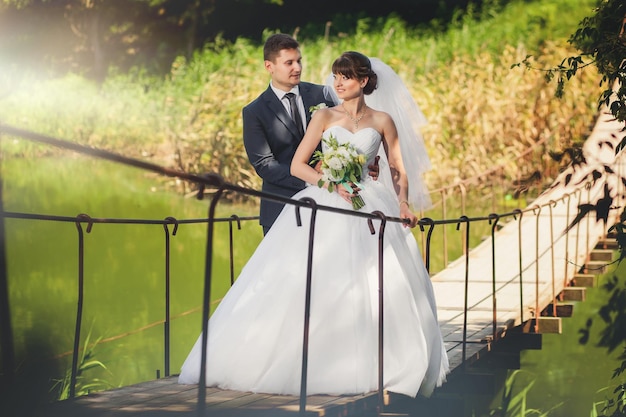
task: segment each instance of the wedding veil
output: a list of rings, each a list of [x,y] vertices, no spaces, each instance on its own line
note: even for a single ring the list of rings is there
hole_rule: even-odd
[[[414,210],[426,210],[432,206],[430,195],[422,177],[423,173],[432,168],[424,143],[420,127],[426,124],[426,119],[398,74],[389,66],[377,58],[370,58],[372,69],[377,75],[377,87],[371,95],[365,95],[365,103],[373,109],[386,112],[392,117],[397,129],[402,158],[408,181],[409,187],[408,199]],[[380,170],[379,179],[384,185],[394,189],[385,153],[382,146],[379,151],[380,161]],[[331,73],[326,82],[329,92],[334,92],[332,88],[333,78]],[[337,104],[339,100],[334,100]]]

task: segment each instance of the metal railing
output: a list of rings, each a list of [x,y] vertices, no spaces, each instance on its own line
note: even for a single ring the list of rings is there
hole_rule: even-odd
[[[369,213],[319,205],[311,199],[296,200],[248,189],[231,184],[214,174],[202,176],[175,171],[156,165],[14,128],[0,125],[0,132],[59,147],[193,182],[199,184],[199,197],[203,196],[206,186],[216,190],[212,194],[206,218],[181,220],[171,217],[160,220],[149,220],[93,218],[84,213],[74,217],[53,216],[8,212],[2,207],[2,224],[5,218],[40,220],[75,223],[78,234],[78,299],[73,346],[70,397],[75,396],[77,365],[80,343],[84,293],[84,232],[89,233],[95,223],[154,224],[164,228],[165,253],[164,280],[165,290],[163,330],[164,346],[164,366],[165,376],[170,376],[170,237],[176,235],[179,224],[187,223],[207,223],[202,312],[201,363],[197,402],[198,412],[202,415],[206,407],[206,371],[209,315],[210,311],[215,224],[221,222],[228,222],[229,228],[230,284],[235,281],[233,243],[233,229],[235,224],[239,229],[241,221],[256,220],[257,217],[239,217],[235,215],[225,218],[216,218],[216,208],[227,190],[255,197],[295,205],[297,226],[302,226],[300,209],[311,210],[307,266],[303,344],[302,371],[300,394],[300,411],[303,416],[306,408],[306,385],[307,381],[310,303],[310,293],[312,278],[316,214],[320,210],[365,218],[372,234],[378,233],[379,326],[378,357],[378,402],[379,412],[383,411],[383,370],[384,350],[383,341],[384,240],[387,222],[400,222],[404,220],[378,212]],[[530,266],[522,263],[522,242],[523,238],[522,219],[532,214],[536,217],[535,246],[536,290],[540,289],[538,267],[540,257],[551,251],[557,240],[565,239],[568,253],[570,233],[575,232],[577,237],[581,221],[555,238],[552,223],[552,209],[558,203],[567,204],[567,218],[569,223],[571,197],[576,197],[579,207],[583,202],[583,195],[586,191],[587,202],[591,197],[591,184],[585,183],[578,188],[544,204],[502,213],[491,213],[487,216],[471,217],[463,215],[456,219],[435,220],[423,217],[419,222],[419,227],[423,234],[425,265],[430,270],[432,234],[436,228],[456,224],[458,232],[463,227],[462,241],[464,264],[464,297],[462,343],[462,358],[465,363],[467,343],[474,343],[468,339],[468,312],[473,307],[469,305],[470,235],[471,223],[488,223],[491,227],[492,283],[490,296],[492,308],[492,337],[495,342],[502,331],[498,326],[496,233],[503,219],[518,221],[519,292],[520,316],[524,322],[524,309],[523,276]],[[13,374],[12,341],[10,329],[3,325],[3,336],[4,374],[9,376]],[[539,242],[539,217],[544,210],[549,212],[550,226],[550,244],[541,253]],[[551,260],[552,276],[552,305],[556,306],[554,271],[557,266],[552,252]],[[10,322],[9,313],[1,311],[0,323]],[[4,286],[7,281],[6,263],[1,272]],[[533,317],[538,318],[541,307],[536,304]],[[574,259],[578,258],[579,245],[577,238]],[[4,232],[0,237],[3,250],[5,246]],[[566,258],[564,265],[566,277],[569,263]],[[380,222],[378,230],[374,227],[375,220]],[[534,331],[539,331],[537,319]],[[589,229],[589,216],[585,221]],[[535,300],[539,301],[539,294],[535,294]],[[8,292],[5,296],[8,305]]]

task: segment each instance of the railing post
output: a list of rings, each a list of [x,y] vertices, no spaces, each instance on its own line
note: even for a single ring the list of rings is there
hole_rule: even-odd
[[[584,264],[584,273],[588,273],[588,266],[590,258],[589,246],[590,232],[590,216],[587,214],[586,229],[585,259]],[[592,186],[591,182],[586,182],[587,196],[587,202],[590,202],[591,198],[591,190]]]
[[[197,407],[197,414],[203,417],[206,405],[206,388],[208,331],[208,324],[210,309],[212,269],[213,242],[215,223],[215,212],[217,204],[225,189],[223,179],[215,174],[211,174],[214,180],[220,184],[213,197],[209,206],[208,214],[207,233],[205,260],[205,269],[203,299],[202,327],[201,342],[201,354],[200,373],[198,386]],[[201,185],[198,195],[199,200],[203,197],[204,184]]]
[[[567,205],[565,223],[565,228],[566,232],[565,241],[564,274],[564,278],[563,285],[564,289],[567,285],[568,280],[569,254],[569,247],[570,233],[571,231],[569,227],[570,217],[571,194],[567,193],[563,198],[563,202],[567,198]]]
[[[551,275],[552,297],[552,313],[553,317],[557,317],[556,295],[555,282],[555,270],[554,247],[554,243],[553,220],[553,207],[555,207],[557,203],[551,199],[548,205],[549,209],[550,235],[550,241],[551,263]]]
[[[447,268],[448,264],[448,256],[447,233],[447,228],[445,224],[442,228],[443,238],[443,262],[442,269]],[[442,218],[445,219],[447,218],[447,213],[446,190],[442,188],[441,192],[442,200]]]
[[[535,313],[535,333],[539,333],[539,319],[540,315],[539,304],[539,244],[539,223],[541,210],[541,206],[536,206],[537,212],[533,208],[533,212],[536,216],[536,231],[535,242],[536,246],[535,257]]]
[[[461,211],[462,209],[461,215],[466,218],[466,188],[463,183],[459,183],[458,185],[461,193]],[[469,249],[469,241],[463,241],[462,253],[466,253]]]
[[[464,217],[466,214],[466,195],[467,193],[465,185],[463,183],[459,183],[458,185],[461,193],[461,207],[462,213],[461,213]]]
[[[489,216],[489,222],[492,225],[491,230],[492,252],[492,311],[492,333],[493,341],[496,342],[497,330],[497,308],[496,285],[496,264],[495,241],[495,230],[497,226],[499,219],[499,215],[495,213],[491,213]]]
[[[420,231],[424,233],[424,223],[429,224],[429,229],[426,235],[424,252],[425,266],[428,272],[430,273],[430,263],[431,243],[431,239],[435,224],[431,218],[422,218],[419,223]]]
[[[170,253],[171,255],[170,246],[170,237],[168,224],[174,224],[174,228],[172,232],[172,236],[176,235],[178,227],[178,221],[173,217],[167,217],[163,225],[165,233],[165,307],[164,330],[164,373],[167,378],[170,374]]]
[[[468,311],[468,301],[469,279],[469,250],[467,250],[469,242],[469,231],[470,227],[469,218],[466,216],[461,216],[457,225],[457,230],[459,230],[461,223],[465,222],[466,223],[464,243],[464,247],[466,248],[464,252],[465,260],[465,273],[464,280],[465,278],[464,295],[464,309],[463,328],[463,332],[462,357],[462,362],[464,365],[466,360],[467,340],[467,333]]]
[[[230,281],[231,287],[234,283],[234,260],[233,227],[233,221],[237,221],[238,230],[241,230],[241,224],[239,216],[234,214],[230,216],[229,222],[229,243],[230,265],[229,263],[230,269]]]
[[[306,197],[301,200],[310,204],[311,208],[311,216],[309,226],[309,242],[307,258],[307,269],[305,299],[303,336],[303,343],[301,373],[300,397],[299,406],[299,416],[306,417],[307,376],[308,378],[308,357],[309,339],[310,321],[311,299],[313,256],[316,217],[317,211],[317,203],[309,197]],[[301,226],[300,206],[296,206],[295,210],[297,225]]]
[[[379,417],[383,411],[384,405],[384,289],[384,235],[387,218],[384,213],[377,211],[372,212],[382,220],[379,228],[378,243],[378,306],[379,310],[378,337],[378,400],[377,413]],[[369,218],[370,230],[374,229]]]
[[[518,247],[519,275],[520,297],[520,323],[523,324],[524,322],[524,313],[523,290],[523,271],[522,248],[522,223],[523,211],[518,208],[513,212],[519,214],[518,229]],[[513,217],[516,218],[516,215]]]
[[[575,253],[574,257],[575,261],[575,265],[578,265],[579,252],[580,230],[580,225],[581,221],[579,221],[576,225],[576,234]],[[580,207],[582,199],[582,191],[579,187],[576,191],[576,192],[578,196],[577,207]],[[575,272],[579,272],[581,271],[577,271]]]
[[[93,224],[89,216],[85,214],[79,214],[76,219],[76,225],[78,233],[78,286],[77,309],[72,359],[69,394],[69,398],[75,398],[75,388],[77,376],[79,350],[81,329],[84,297],[84,236],[81,222],[87,220],[88,224],[86,231],[90,234]]]

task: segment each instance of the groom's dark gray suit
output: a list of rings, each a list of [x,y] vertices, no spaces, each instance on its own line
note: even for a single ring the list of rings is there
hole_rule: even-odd
[[[290,175],[290,165],[295,152],[302,138],[298,133],[297,128],[284,106],[269,86],[259,97],[243,108],[242,112],[243,120],[243,133],[244,145],[249,159],[257,173],[263,180],[262,191],[286,197],[290,197],[305,187],[304,181]],[[324,96],[324,86],[303,82],[299,82],[299,91],[304,104],[307,126],[311,117],[309,107],[324,103],[330,107],[334,105],[331,99]],[[260,205],[260,223],[266,231],[271,227],[284,205],[278,202],[262,199]]]

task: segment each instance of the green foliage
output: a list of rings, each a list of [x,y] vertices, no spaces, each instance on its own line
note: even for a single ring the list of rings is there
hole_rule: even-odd
[[[600,84],[606,86],[599,99],[599,104],[607,106],[618,120],[626,122],[626,62],[624,58],[626,54],[626,38],[624,34],[624,26],[626,22],[626,6],[622,0],[599,0],[595,13],[582,19],[576,32],[570,37],[569,42],[581,52],[577,55],[570,56],[563,59],[559,65],[545,70],[545,78],[549,82],[556,78],[557,82],[556,96],[562,97],[566,80],[570,80],[582,69],[591,65],[595,66],[602,77]],[[533,68],[530,54],[521,62],[528,68]]]
[[[626,36],[624,32],[626,21],[626,6],[622,0],[600,0],[595,14],[582,20],[580,27],[570,39],[571,43],[581,51],[581,55],[568,58],[568,69],[566,73],[569,78],[577,73],[577,66],[582,63],[582,56],[589,56],[602,76],[601,85],[606,84],[606,89],[601,96],[600,103],[609,107],[612,113],[618,120],[626,122],[626,63],[624,59],[626,55]],[[617,83],[617,90],[613,91]]]
[[[608,277],[602,287],[602,291],[606,293],[607,302],[599,309],[597,315],[601,328],[597,346],[604,347],[610,352],[621,346],[623,350],[618,359],[622,361],[619,367],[614,369],[611,377],[613,383],[600,390],[595,394],[603,397],[592,404],[591,417],[626,417],[626,384],[623,377],[626,367],[626,317],[624,313],[624,307],[626,303],[626,283],[623,272],[626,268],[626,264],[620,263],[613,276]],[[590,342],[590,334],[595,319],[589,318],[586,323],[585,327],[579,330],[581,336],[579,341],[583,344]]]
[[[346,50],[358,50],[384,60],[400,73],[429,120],[424,130],[425,139],[435,170],[427,175],[432,189],[462,178],[473,177],[495,166],[502,166],[508,178],[531,177],[532,172],[518,172],[519,168],[536,170],[545,148],[539,148],[522,162],[515,157],[530,146],[541,143],[549,149],[558,149],[583,136],[595,114],[589,92],[596,88],[595,76],[581,77],[561,102],[555,102],[544,85],[533,75],[508,70],[511,62],[519,61],[530,50],[542,45],[548,57],[568,52],[547,41],[573,30],[585,10],[578,1],[560,0],[528,3],[516,0],[503,7],[496,2],[461,13],[443,30],[436,23],[418,28],[409,27],[400,17],[362,18],[350,33],[320,31],[319,36],[301,39],[304,62],[304,78],[314,82],[324,82],[334,57]],[[241,108],[267,87],[268,77],[262,67],[260,46],[244,38],[231,41],[218,37],[189,57],[178,56],[165,79],[154,77],[145,70],[136,69],[127,73],[112,67],[106,80],[99,86],[73,74],[54,80],[37,78],[19,71],[5,73],[0,80],[0,111],[2,122],[140,158],[149,158],[158,163],[193,173],[216,172],[237,185],[259,189],[260,180],[248,162],[242,139]],[[42,151],[18,140],[7,147],[8,155],[36,156]],[[550,169],[540,172],[540,181],[550,182]],[[178,184],[182,192],[192,191],[194,185]]]
[[[626,369],[626,347],[619,358],[622,362],[620,367],[615,369],[612,378],[617,380],[614,384],[606,387],[598,391],[596,394],[604,396],[601,400],[595,401],[592,405],[591,417],[626,417],[626,383],[624,383],[623,378],[619,381],[619,377]]]
[[[98,338],[95,342],[91,342],[91,330],[85,338],[78,362],[76,378],[75,396],[80,396],[87,395],[92,392],[102,391],[114,387],[111,383],[103,379],[91,377],[87,374],[90,370],[101,369],[108,371],[106,366],[100,361],[96,359],[95,349],[102,338]],[[72,371],[70,366],[66,371],[63,379],[54,380],[54,384],[51,390],[57,392],[56,396],[57,400],[64,400],[70,398],[71,378]]]
[[[528,393],[533,387],[535,382],[534,377],[526,372],[521,370],[510,371],[504,385],[500,405],[489,412],[489,417],[519,417],[534,416],[545,417],[549,416],[551,412],[559,408],[562,404],[555,405],[549,410],[544,412],[540,410],[528,407],[527,402]]]
[[[610,352],[622,345],[626,344],[626,317],[623,313],[623,308],[626,304],[626,282],[615,274],[612,278],[608,279],[602,287],[608,296],[608,302],[598,311],[599,320],[601,320],[603,327],[598,344],[600,346],[607,347]],[[580,330],[581,336],[580,343],[586,343],[589,341],[589,335],[590,329],[593,324],[593,320],[589,319],[586,324],[585,328]]]

